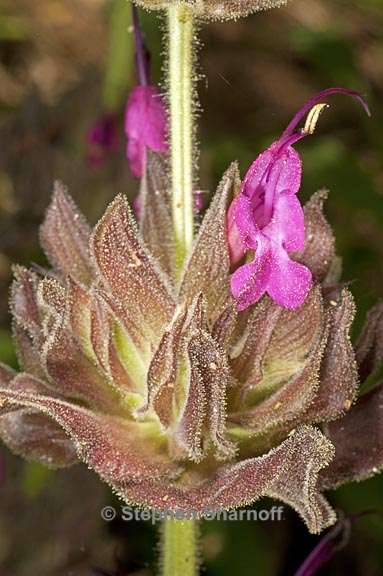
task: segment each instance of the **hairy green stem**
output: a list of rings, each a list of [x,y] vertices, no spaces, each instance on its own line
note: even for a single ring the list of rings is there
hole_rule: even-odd
[[[176,254],[176,270],[179,277],[192,245],[194,228],[193,175],[194,170],[193,159],[194,132],[193,119],[193,45],[194,27],[192,10],[184,4],[175,4],[168,9],[168,75],[170,120],[172,207],[173,230]],[[198,525],[196,520],[178,520],[170,518],[163,521],[161,543],[161,558],[162,576],[197,576],[198,570],[197,537]]]
[[[178,520],[169,518],[164,521],[162,528],[161,556],[162,564],[162,576],[197,576],[199,564],[198,559],[198,525],[196,520]]]
[[[168,72],[170,115],[171,171],[172,193],[172,208],[174,232],[174,238],[176,250],[176,267],[179,274],[183,266],[192,245],[194,225],[193,218],[193,58],[193,37],[194,31],[192,10],[184,4],[175,4],[168,9],[168,23],[169,65]]]

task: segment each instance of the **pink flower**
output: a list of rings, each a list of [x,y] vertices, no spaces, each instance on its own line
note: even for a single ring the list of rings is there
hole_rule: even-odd
[[[125,132],[128,140],[127,147],[127,157],[133,175],[138,178],[142,177],[146,164],[146,155],[147,149],[163,154],[168,151],[167,135],[168,131],[167,113],[163,99],[157,87],[150,83],[149,54],[144,44],[137,9],[132,5],[133,23],[136,51],[136,66],[139,83],[131,92],[126,106],[125,121]]]
[[[93,167],[99,167],[110,153],[118,149],[119,144],[118,127],[118,121],[116,115],[112,113],[104,113],[88,131],[87,136],[88,149],[86,158],[88,163]]]
[[[166,111],[162,97],[157,87],[153,85],[139,85],[134,88],[131,93],[126,106],[125,127],[125,132],[128,138],[127,149],[127,156],[133,175],[139,178],[143,173],[146,162],[146,152],[148,148],[156,152],[162,153],[166,153],[168,149],[167,134],[167,116]]]
[[[305,240],[305,226],[303,209],[296,195],[300,189],[302,168],[300,156],[292,147],[295,143],[312,133],[321,108],[313,108],[324,98],[335,93],[349,94],[359,100],[369,114],[367,105],[357,92],[340,88],[331,88],[321,92],[305,104],[292,120],[280,138],[275,142],[253,162],[244,178],[240,192],[231,205],[228,212],[228,238],[231,260],[235,265],[249,250],[254,252],[253,260],[240,266],[231,276],[231,291],[236,300],[238,309],[242,310],[259,300],[264,293],[268,294],[276,304],[289,309],[295,309],[302,305],[312,285],[312,275],[310,270],[290,257],[291,253],[303,252]],[[296,131],[297,125],[310,109],[312,110],[305,128]]]

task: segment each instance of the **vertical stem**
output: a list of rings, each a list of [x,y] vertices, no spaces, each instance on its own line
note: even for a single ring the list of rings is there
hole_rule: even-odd
[[[170,517],[163,521],[161,551],[162,557],[162,576],[197,576],[199,563],[198,560],[198,525],[196,520],[177,520]]]
[[[191,247],[193,239],[193,98],[193,35],[194,31],[192,10],[184,4],[175,4],[168,9],[169,33],[169,93],[170,115],[171,162],[172,198],[172,208],[177,271],[180,272]]]
[[[192,10],[184,4],[177,3],[168,8],[168,32],[169,54],[168,76],[169,90],[171,158],[172,206],[174,237],[176,252],[176,269],[179,276],[192,245],[194,228],[193,215],[193,61],[193,43],[194,27]],[[163,524],[161,548],[162,576],[198,576],[197,540],[198,525],[196,520],[178,520],[168,517]]]

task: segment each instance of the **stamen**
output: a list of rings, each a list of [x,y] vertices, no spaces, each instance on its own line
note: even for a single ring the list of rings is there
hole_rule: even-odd
[[[319,117],[325,108],[329,108],[329,105],[325,103],[319,103],[312,108],[308,114],[303,130],[303,134],[311,135],[314,133]]]
[[[282,137],[290,136],[294,131],[299,123],[313,106],[330,96],[336,94],[344,94],[352,97],[358,101],[364,109],[369,117],[371,114],[367,102],[359,92],[353,90],[337,87],[324,90],[315,95],[315,96],[306,102],[293,118],[285,130]]]

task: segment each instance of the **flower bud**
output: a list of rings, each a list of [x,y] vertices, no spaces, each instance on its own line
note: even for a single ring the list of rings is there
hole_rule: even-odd
[[[145,86],[138,86],[134,87],[127,102],[125,117],[125,132],[128,139],[127,148],[127,155],[132,173],[138,178],[142,177],[146,162],[146,153],[148,149],[161,153],[166,153],[168,149],[167,136],[167,124],[166,109],[161,94],[155,85]]]

